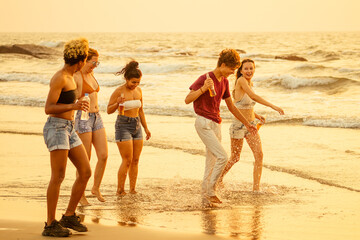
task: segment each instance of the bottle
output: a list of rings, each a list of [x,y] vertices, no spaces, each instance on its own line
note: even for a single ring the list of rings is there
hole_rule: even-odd
[[[119,106],[119,111],[120,115],[124,115],[124,103],[120,103]],[[121,93],[121,98],[124,98],[124,93]]]
[[[212,97],[216,96],[216,92],[214,88],[214,86],[210,87],[212,88],[209,88],[210,97]],[[207,79],[210,78],[209,73],[206,74]]]
[[[214,87],[210,88],[209,87],[209,92],[211,97],[212,97],[216,96],[216,92],[214,88]]]
[[[82,111],[81,114],[81,118],[79,119],[83,120],[87,120],[89,119],[89,115],[87,111],[80,110]],[[90,99],[88,95],[90,94],[86,93],[85,92],[85,96],[81,99],[84,101],[87,101],[90,105]]]

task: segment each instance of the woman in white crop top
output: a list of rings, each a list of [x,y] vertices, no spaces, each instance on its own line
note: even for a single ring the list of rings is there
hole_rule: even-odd
[[[142,92],[139,86],[142,75],[141,71],[138,66],[138,62],[134,61],[130,61],[119,73],[118,71],[117,75],[124,74],[125,83],[117,88],[111,96],[107,108],[107,113],[110,114],[118,110],[118,114],[115,126],[115,138],[122,160],[118,173],[118,178],[117,195],[122,196],[126,194],[124,187],[127,175],[129,175],[130,187],[130,193],[134,194],[136,193],[135,189],[138,172],[138,165],[140,156],[143,146],[142,126],[146,134],[146,141],[150,138],[151,134],[147,126],[143,109]]]
[[[235,105],[249,122],[255,125],[255,117],[264,125],[266,119],[262,116],[255,113],[253,108],[256,102],[269,107],[277,111],[283,116],[284,111],[280,108],[272,104],[256,94],[252,89],[253,84],[251,80],[255,71],[255,64],[253,60],[249,59],[242,60],[242,62],[237,72],[237,78],[233,94]],[[235,119],[234,120],[230,128],[231,146],[231,156],[220,178],[219,183],[221,184],[224,176],[239,159],[243,144],[243,139],[245,138],[253,153],[255,160],[253,175],[253,191],[259,191],[260,187],[260,182],[262,170],[263,155],[261,142],[259,134],[248,134],[247,130],[242,123]]]

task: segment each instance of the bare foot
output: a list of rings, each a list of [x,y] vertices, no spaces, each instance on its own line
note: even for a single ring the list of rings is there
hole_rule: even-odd
[[[91,191],[92,194],[95,195],[100,202],[104,202],[106,201],[101,194],[99,189],[94,189],[94,187]]]
[[[215,195],[213,196],[209,196],[209,201],[213,203],[222,203],[222,201]]]
[[[119,191],[115,194],[119,197],[122,197],[126,195],[126,192],[124,191]]]
[[[130,194],[137,194],[137,191],[133,190],[130,190]]]
[[[85,196],[82,196],[79,202],[81,206],[87,206],[91,205],[88,201]]]

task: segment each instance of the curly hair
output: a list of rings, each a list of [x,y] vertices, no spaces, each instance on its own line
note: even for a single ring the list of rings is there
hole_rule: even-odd
[[[81,61],[85,61],[87,57],[89,49],[89,44],[87,39],[83,38],[78,38],[80,39],[75,39],[70,41],[65,44],[63,54],[64,52],[64,59],[65,63],[71,65],[71,66],[76,64]]]
[[[235,49],[225,49],[220,52],[217,65],[219,68],[222,64],[223,63],[227,66],[233,68],[238,68],[240,65],[240,57],[238,53]]]
[[[139,64],[137,61],[133,60],[132,60],[120,71],[115,74],[115,75],[119,75],[124,74],[124,78],[127,80],[129,80],[133,78],[138,78],[142,77],[142,73],[140,69],[139,68]]]

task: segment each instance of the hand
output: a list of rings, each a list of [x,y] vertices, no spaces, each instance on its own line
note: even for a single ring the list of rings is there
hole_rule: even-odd
[[[88,111],[90,107],[90,105],[88,101],[79,100],[75,103],[74,108],[76,110]]]
[[[145,129],[146,136],[146,140],[149,140],[151,137],[151,132],[147,129]]]
[[[276,106],[275,105],[274,110],[278,111],[280,115],[284,115],[285,114],[283,110],[283,109],[280,108]]]
[[[247,130],[252,134],[254,135],[258,132],[255,126],[254,126],[250,124],[247,126],[246,125]]]
[[[121,96],[117,98],[117,103],[120,104],[124,103],[125,102],[125,98],[123,93],[121,93]]]
[[[260,121],[262,125],[265,124],[266,120],[267,119],[263,116],[259,115],[257,117]]]
[[[204,82],[204,85],[203,86],[206,90],[210,88],[214,88],[214,83],[212,79],[211,78],[207,78]]]

